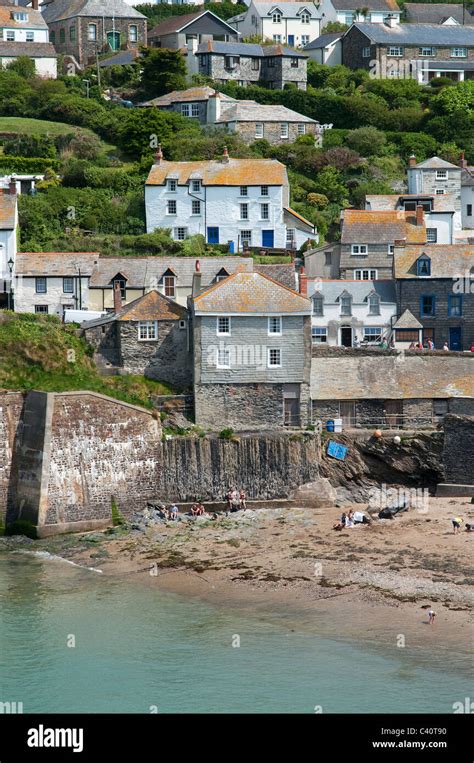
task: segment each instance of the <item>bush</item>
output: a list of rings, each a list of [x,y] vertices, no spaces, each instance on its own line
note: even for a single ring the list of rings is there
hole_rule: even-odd
[[[234,435],[235,434],[233,429],[231,428],[224,428],[219,434],[219,438],[223,440],[229,440],[233,439]]]

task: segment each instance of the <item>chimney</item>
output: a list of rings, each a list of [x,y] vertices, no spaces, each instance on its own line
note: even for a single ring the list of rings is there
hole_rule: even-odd
[[[393,15],[389,15],[386,20],[385,23],[389,28],[393,28],[397,26],[398,22],[397,17]]]
[[[413,153],[409,158],[409,163],[408,161],[409,168],[415,167],[417,163],[416,157]]]
[[[467,168],[468,164],[466,160],[465,159],[465,152],[463,151],[461,152],[460,161],[460,167],[463,168]]]
[[[11,179],[8,186],[10,195],[16,195],[17,191],[16,181],[13,179]]]
[[[157,145],[157,151],[155,157],[155,163],[156,165],[160,165],[163,158],[161,143]]]
[[[222,157],[221,161],[224,163],[228,163],[229,161],[229,154],[227,146],[224,146],[223,151]]]
[[[196,260],[195,267],[195,271],[193,275],[192,288],[192,298],[198,297],[201,292],[201,280],[202,276],[200,262],[199,260]]]
[[[207,112],[207,121],[209,124],[213,124],[217,122],[220,117],[221,111],[220,93],[214,90],[214,93],[210,96],[208,100]]]
[[[38,0],[32,0],[32,9],[36,11],[38,10]]]
[[[115,283],[114,281],[113,299],[114,309],[114,313],[118,313],[121,310],[122,306],[121,289],[120,284],[117,280]]]
[[[308,277],[305,271],[305,270],[304,266],[302,266],[300,271],[299,278],[299,291],[301,295],[306,296],[307,296],[307,287]]]
[[[416,226],[423,226],[424,224],[424,210],[422,205],[417,205],[416,208]]]

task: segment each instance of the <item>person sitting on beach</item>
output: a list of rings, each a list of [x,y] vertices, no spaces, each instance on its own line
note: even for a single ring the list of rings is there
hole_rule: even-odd
[[[240,491],[239,498],[239,506],[241,510],[245,510],[246,508],[246,499],[247,497],[245,492],[242,488]]]
[[[191,512],[192,516],[196,516],[197,514],[199,504],[197,503],[193,503],[191,507]]]
[[[337,522],[333,525],[333,529],[339,531],[340,531],[345,528],[347,518],[345,512],[344,512],[341,517],[339,522]]]
[[[178,517],[178,509],[176,505],[172,505],[170,508],[169,513],[169,519],[174,520],[176,520]]]
[[[230,489],[227,493],[226,497],[227,501],[227,511],[230,512],[232,508],[232,499],[233,491]]]
[[[345,526],[349,528],[353,528],[354,526],[354,514],[352,510],[350,510],[347,516]]]
[[[474,532],[474,524],[472,523],[465,523],[465,531],[468,532]]]
[[[205,512],[205,511],[204,507],[202,503],[198,503],[196,507],[196,516],[203,516]]]
[[[236,512],[234,511],[238,511],[239,507],[239,495],[236,489],[233,489],[231,495],[231,511]]]

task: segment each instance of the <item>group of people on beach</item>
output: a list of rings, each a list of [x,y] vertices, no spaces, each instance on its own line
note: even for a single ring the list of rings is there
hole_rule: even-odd
[[[233,512],[246,509],[246,503],[247,497],[245,491],[241,488],[239,492],[235,489],[230,489],[228,492],[226,497],[227,501],[227,512]]]
[[[345,528],[352,528],[358,524],[369,524],[370,521],[366,515],[362,512],[355,512],[350,509],[347,514],[343,512],[339,520],[333,525],[333,529],[339,531],[343,530]]]
[[[458,516],[459,517],[453,517],[451,521],[453,528],[453,533],[455,534],[459,533],[463,522],[463,518]],[[474,523],[470,523],[466,522],[465,525],[465,532],[474,532]]]
[[[432,351],[436,349],[433,339],[429,338],[424,341],[424,343],[420,342],[412,342],[409,347],[409,350],[423,350],[423,349]],[[447,341],[445,341],[442,349],[445,351],[449,351],[450,349]]]

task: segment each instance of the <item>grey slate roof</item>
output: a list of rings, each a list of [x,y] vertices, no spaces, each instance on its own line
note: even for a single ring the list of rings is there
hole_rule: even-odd
[[[38,252],[36,253],[17,253],[15,268],[16,273],[25,276],[33,277],[38,276],[78,276],[78,269],[80,268],[82,276],[90,276],[96,267],[99,260],[99,254],[92,252],[81,252],[77,253],[73,252]]]
[[[381,303],[396,304],[397,300],[396,295],[395,282],[391,280],[363,281],[332,280],[308,279],[308,296],[312,297],[315,294],[322,295],[326,304],[335,304],[339,301],[340,297],[343,292],[350,294],[354,304],[362,304],[368,301],[368,297],[375,292],[379,296]]]
[[[364,34],[371,42],[382,44],[387,43],[391,44],[422,45],[437,45],[445,47],[451,45],[474,46],[474,29],[469,27],[451,26],[444,26],[429,24],[403,24],[392,27],[379,23],[368,23],[356,22],[351,28],[356,28]],[[349,29],[345,34],[349,34]]]
[[[371,11],[382,11],[401,12],[395,0],[371,0],[365,1],[361,7],[357,0],[332,0],[332,4],[336,10],[349,11],[354,11],[360,7],[368,8]]]
[[[122,51],[106,59],[99,62],[99,66],[102,68],[105,68],[109,66],[122,65],[128,65],[133,63],[140,57],[138,51],[135,49],[128,50]]]
[[[0,57],[17,56],[27,56],[31,58],[40,58],[44,57],[51,58],[56,58],[57,56],[56,50],[52,44],[48,42],[24,42],[0,41]]]
[[[328,33],[321,35],[317,38],[306,45],[303,49],[305,50],[320,49],[325,47],[331,43],[341,38],[344,33],[340,32],[338,33]]]
[[[474,61],[464,61],[460,60],[456,62],[457,61],[443,61],[430,61],[424,62],[428,69],[429,70],[441,71],[446,70],[453,70],[460,71],[458,70],[469,71],[474,70]]]
[[[286,264],[254,265],[254,271],[270,277],[274,280],[294,290],[296,289],[296,271],[293,263]]]
[[[140,288],[149,287],[152,282],[159,282],[167,270],[171,269],[177,277],[177,287],[191,287],[195,270],[196,259],[192,257],[155,257],[101,257],[97,268],[90,279],[90,287],[103,288],[112,287],[112,280],[119,272],[127,279],[127,288]],[[224,256],[222,257],[201,257],[200,261],[202,277],[202,287],[213,285],[217,274],[224,268],[230,275],[240,269],[252,270],[253,262],[251,258]]]
[[[418,329],[423,328],[422,324],[414,317],[410,310],[406,309],[394,325],[394,328],[399,329]]]
[[[48,24],[56,21],[79,16],[92,16],[109,18],[113,16],[117,18],[136,18],[145,19],[145,16],[137,11],[134,7],[128,5],[122,0],[56,0],[43,6],[43,17]]]
[[[304,54],[298,51],[280,45],[268,46],[262,46],[254,43],[224,42],[212,40],[199,44],[196,53],[198,55],[209,53],[214,53],[224,55],[236,55],[254,57],[263,57],[284,56],[305,58]]]
[[[405,3],[404,8],[406,16],[406,20],[411,23],[418,23],[441,24],[447,19],[451,17],[455,19],[459,24],[474,25],[474,13],[466,8],[463,16],[463,7],[462,3],[457,4],[453,3]]]
[[[461,186],[474,186],[474,167],[470,167],[462,169],[461,180]]]
[[[260,16],[267,16],[271,11],[279,9],[282,13],[283,17],[290,18],[296,18],[301,12],[306,11],[309,13],[312,18],[321,18],[321,14],[315,6],[313,2],[306,3],[290,2],[282,2],[266,3],[254,2],[254,5]]]
[[[281,105],[263,105],[253,101],[247,101],[241,100],[228,107],[221,113],[218,123],[227,123],[236,121],[241,122],[251,122],[255,121],[270,122],[290,122],[318,124],[317,121],[310,118]]]
[[[435,156],[416,164],[416,168],[431,169],[455,169],[459,170],[460,168],[456,165],[440,158],[440,157]],[[473,33],[474,36],[474,30]]]

